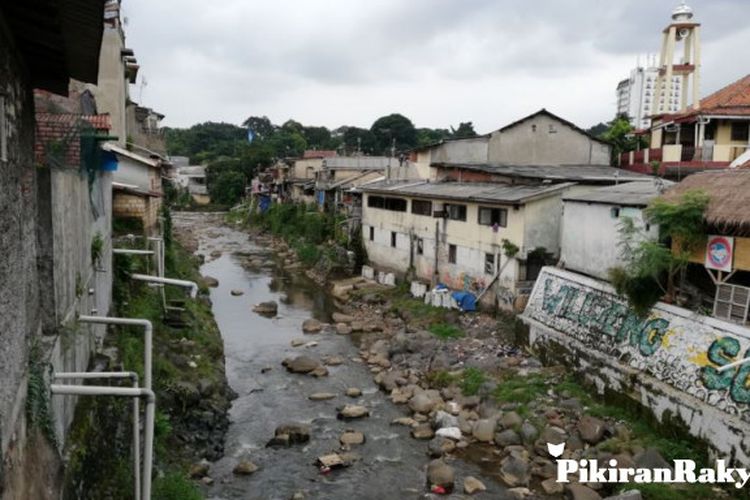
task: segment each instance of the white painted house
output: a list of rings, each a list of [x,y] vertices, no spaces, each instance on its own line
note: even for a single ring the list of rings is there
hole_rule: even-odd
[[[654,182],[633,182],[593,189],[585,193],[568,194],[563,197],[563,212],[561,232],[561,260],[565,268],[607,281],[608,269],[622,265],[619,229],[626,217],[631,218],[640,231],[643,238],[658,239],[658,228],[644,220],[644,210],[651,200],[659,196],[665,188],[673,184],[669,181],[659,180]]]
[[[416,277],[426,281],[441,282],[454,289],[477,293],[493,286],[499,300],[512,307],[521,282],[534,279],[542,263],[533,262],[540,249],[556,257],[559,252],[559,228],[563,193],[572,183],[516,186],[505,184],[420,181],[383,181],[362,186],[363,202],[362,233],[369,260],[377,268],[406,275],[411,269]],[[516,246],[517,252],[509,258],[507,249]]]

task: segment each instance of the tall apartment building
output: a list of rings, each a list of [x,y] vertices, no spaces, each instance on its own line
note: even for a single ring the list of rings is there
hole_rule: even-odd
[[[645,129],[650,127],[651,123],[650,116],[657,113],[658,108],[662,108],[666,112],[671,113],[679,111],[681,107],[682,82],[679,76],[673,76],[671,80],[671,93],[666,93],[666,79],[661,82],[662,87],[659,99],[664,106],[656,106],[656,88],[659,71],[658,67],[646,67],[640,65],[632,70],[629,77],[619,82],[617,88],[617,115],[626,114],[630,119],[631,125],[637,129]]]

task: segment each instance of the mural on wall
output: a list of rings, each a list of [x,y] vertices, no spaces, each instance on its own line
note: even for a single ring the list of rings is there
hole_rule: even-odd
[[[628,308],[626,302],[614,293],[609,285],[572,273],[552,268],[544,268],[531,295],[524,315],[563,335],[573,337],[588,347],[609,355],[626,365],[646,373],[717,408],[750,422],[750,363],[719,373],[717,368],[750,355],[750,331],[739,326],[659,303],[647,318],[640,318]]]

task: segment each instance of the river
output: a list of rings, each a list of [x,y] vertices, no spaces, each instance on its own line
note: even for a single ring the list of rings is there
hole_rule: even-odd
[[[359,360],[356,338],[328,333],[303,335],[300,324],[310,316],[327,323],[334,308],[333,302],[323,290],[300,271],[286,271],[270,251],[266,241],[255,242],[245,233],[222,224],[220,216],[214,214],[178,213],[173,216],[175,228],[182,231],[188,229],[198,241],[198,252],[207,258],[200,271],[219,280],[219,286],[210,290],[213,310],[224,341],[228,382],[238,395],[230,411],[231,424],[226,439],[225,456],[210,467],[214,484],[204,488],[208,499],[288,499],[300,491],[307,498],[344,499],[380,499],[425,498],[425,466],[429,461],[426,442],[411,439],[408,428],[389,424],[396,418],[408,416],[407,410],[394,405],[375,385],[368,367]],[[347,428],[364,432],[367,442],[351,450],[361,458],[351,466],[322,474],[315,464],[316,457],[339,450],[339,437]],[[328,367],[330,376],[319,378],[288,373],[281,364],[282,359],[304,353],[319,359],[329,354],[344,358],[344,364]],[[504,498],[504,489],[481,466],[481,459],[470,462],[457,459],[450,462],[456,471],[456,492],[461,490],[461,479],[469,475],[481,478],[488,489],[480,498]],[[277,426],[289,422],[311,424],[310,443],[281,449],[265,447]],[[336,419],[336,408],[347,403],[363,404],[370,410],[369,418],[345,422]],[[252,305],[271,300],[279,304],[278,317],[270,318],[253,313]],[[240,459],[249,459],[260,468],[250,476],[235,476],[233,469]],[[312,402],[307,396],[317,392],[337,393],[336,399]],[[359,387],[363,392],[360,398],[349,398],[344,393],[347,387]],[[258,268],[248,267],[249,257],[265,259],[269,264]],[[292,348],[289,342],[302,337],[316,345]],[[242,290],[243,296],[233,296],[231,290]]]

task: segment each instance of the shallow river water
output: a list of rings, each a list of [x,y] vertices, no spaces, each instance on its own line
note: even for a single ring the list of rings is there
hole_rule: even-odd
[[[377,389],[367,366],[358,361],[356,339],[331,333],[303,335],[300,324],[310,316],[327,323],[334,308],[331,299],[300,271],[286,271],[277,264],[254,270],[247,267],[248,254],[273,258],[270,249],[259,246],[244,233],[219,224],[217,215],[181,213],[173,216],[176,229],[189,227],[200,243],[198,252],[207,256],[200,272],[218,279],[219,287],[210,289],[213,310],[224,341],[228,382],[238,395],[230,411],[231,424],[227,435],[225,457],[211,465],[210,475],[216,481],[204,491],[208,499],[289,499],[295,492],[303,492],[306,498],[345,499],[380,499],[425,498],[425,467],[429,460],[426,454],[427,443],[412,439],[406,427],[389,425],[393,419],[407,415],[407,411],[393,404]],[[361,459],[349,467],[322,474],[314,463],[318,456],[338,450],[340,434],[348,428],[365,433],[366,443],[351,448]],[[320,359],[327,355],[341,356],[345,361],[342,365],[329,367],[330,376],[319,378],[288,373],[281,365],[283,358],[304,354]],[[289,421],[311,424],[311,439],[309,443],[282,449],[265,447],[277,426]],[[473,475],[482,479],[489,490],[478,498],[504,498],[504,489],[475,462],[454,460],[449,463],[456,469],[456,491],[460,492],[463,477]],[[370,418],[345,422],[336,419],[336,408],[347,403],[363,404],[370,410]],[[267,318],[252,312],[252,305],[269,300],[279,302],[277,318]],[[240,459],[250,459],[260,470],[249,476],[236,476],[231,471]],[[307,396],[317,392],[337,393],[337,398],[325,401],[310,401]],[[312,347],[291,347],[290,340],[303,337],[318,344]],[[349,398],[344,393],[347,387],[358,387],[364,392],[360,398]],[[243,296],[232,296],[230,290],[243,290]],[[222,252],[220,257],[211,259],[210,254],[217,250]]]

